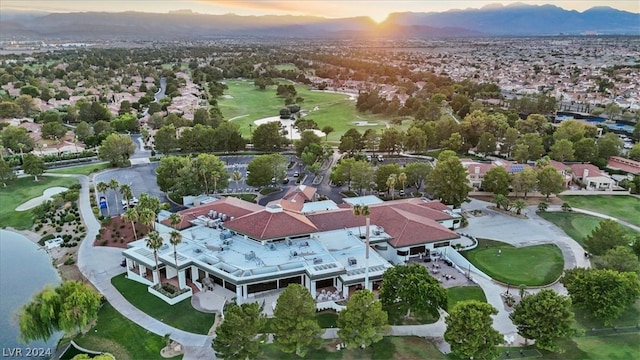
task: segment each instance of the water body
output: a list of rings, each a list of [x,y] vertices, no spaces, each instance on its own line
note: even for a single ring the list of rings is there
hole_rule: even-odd
[[[55,336],[46,342],[38,341],[27,344],[22,343],[19,338],[19,331],[17,313],[21,306],[27,303],[35,293],[39,292],[48,284],[55,285],[61,282],[59,275],[52,265],[51,259],[46,252],[31,241],[20,234],[0,229],[0,347],[3,352],[0,356],[6,357],[11,349],[21,349],[23,359],[26,352],[30,349],[38,348],[51,349],[51,354],[55,353],[55,347],[60,336]]]

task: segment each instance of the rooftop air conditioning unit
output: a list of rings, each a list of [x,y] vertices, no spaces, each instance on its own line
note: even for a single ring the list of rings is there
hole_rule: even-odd
[[[323,263],[323,259],[321,258],[314,258],[313,261],[314,264],[319,264]]]
[[[357,259],[353,257],[349,257],[348,260],[349,267],[350,266],[352,266],[357,264]]]
[[[245,254],[245,259],[247,260],[251,260],[255,258],[255,253],[253,251],[249,251],[251,252]]]
[[[275,243],[274,245],[273,243],[269,245],[270,250],[275,251],[276,249]]]

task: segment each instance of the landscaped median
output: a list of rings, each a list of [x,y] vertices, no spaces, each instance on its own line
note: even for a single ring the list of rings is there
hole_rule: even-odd
[[[207,334],[215,320],[215,314],[207,313],[203,313],[193,308],[189,299],[183,300],[174,305],[170,305],[155,295],[151,294],[148,290],[148,286],[125,278],[125,274],[121,274],[111,279],[111,282],[114,286],[125,298],[129,302],[134,306],[148,315],[171,326],[181,330],[198,334]]]
[[[564,263],[561,251],[555,244],[547,244],[522,247],[516,247],[503,242],[486,239],[478,239],[479,243],[476,248],[468,251],[464,251],[460,253],[475,266],[496,281],[517,286],[521,285],[532,286],[542,286],[551,284],[559,278],[563,271]]]

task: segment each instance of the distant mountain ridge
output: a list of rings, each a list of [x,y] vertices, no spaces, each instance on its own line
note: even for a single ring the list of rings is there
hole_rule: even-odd
[[[441,12],[412,13],[408,12],[390,14],[384,22],[379,25],[366,16],[332,19],[312,16],[270,15],[263,16],[215,15],[198,14],[183,10],[166,14],[135,12],[123,12],[117,13],[95,12],[68,13],[3,15],[0,19],[0,39],[8,39],[22,37],[44,39],[67,38],[90,40],[95,39],[131,39],[146,40],[201,39],[225,37],[326,38],[349,38],[372,37],[407,38],[511,35],[544,35],[596,33],[640,35],[640,15],[607,7],[597,7],[581,12],[567,10],[551,5],[533,5],[519,4],[504,6],[497,4],[478,9],[452,10]]]

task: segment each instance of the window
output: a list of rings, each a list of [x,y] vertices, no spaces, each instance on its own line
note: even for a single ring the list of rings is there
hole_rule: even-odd
[[[435,248],[444,247],[444,246],[448,246],[450,245],[450,241],[446,241],[444,242],[436,243],[432,246]]]
[[[409,251],[406,251],[398,250],[397,253],[398,256],[407,256],[409,253]]]

